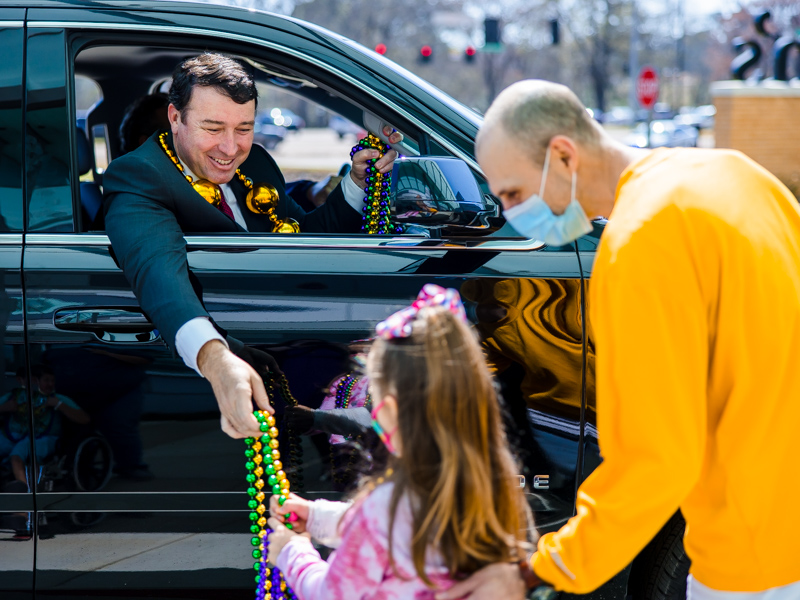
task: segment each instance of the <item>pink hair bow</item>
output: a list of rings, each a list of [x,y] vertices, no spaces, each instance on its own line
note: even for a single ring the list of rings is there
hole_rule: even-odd
[[[416,299],[412,305],[393,314],[376,326],[376,335],[384,339],[402,338],[409,337],[412,332],[412,322],[422,308],[440,306],[444,307],[463,321],[467,321],[466,313],[458,292],[454,289],[446,288],[433,284],[426,284],[419,293]]]

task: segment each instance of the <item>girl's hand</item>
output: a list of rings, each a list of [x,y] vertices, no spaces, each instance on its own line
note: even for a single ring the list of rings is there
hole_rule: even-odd
[[[292,530],[288,529],[279,521],[272,516],[268,521],[268,526],[273,530],[268,537],[269,545],[268,560],[272,565],[276,565],[278,557],[286,544],[293,538],[299,535]],[[305,534],[307,538],[309,534]]]
[[[311,502],[296,495],[297,494],[290,493],[287,498],[286,502],[281,506],[278,501],[279,496],[273,494],[270,499],[270,515],[283,524],[290,522],[292,526],[293,531],[297,533],[304,533],[307,529],[307,522],[309,514],[309,509]],[[286,514],[295,513],[297,520],[291,521],[286,518]]]

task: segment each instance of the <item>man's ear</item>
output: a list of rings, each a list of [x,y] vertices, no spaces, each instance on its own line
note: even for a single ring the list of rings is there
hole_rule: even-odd
[[[573,172],[578,170],[578,147],[574,140],[567,136],[561,135],[556,135],[550,140],[552,161],[558,160],[562,162],[569,172]]]
[[[181,122],[181,114],[174,105],[170,103],[168,107],[167,116],[173,136],[177,131],[177,129]]]

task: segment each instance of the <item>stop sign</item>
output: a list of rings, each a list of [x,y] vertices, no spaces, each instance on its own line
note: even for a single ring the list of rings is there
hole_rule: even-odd
[[[659,92],[659,82],[657,72],[651,67],[643,67],[640,72],[636,81],[636,94],[638,101],[643,108],[647,109],[651,109],[658,98]]]

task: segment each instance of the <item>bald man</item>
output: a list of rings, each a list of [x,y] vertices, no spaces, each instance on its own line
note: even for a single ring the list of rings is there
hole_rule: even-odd
[[[639,150],[616,143],[592,120],[576,96],[565,87],[542,81],[522,81],[505,90],[490,107],[476,143],[477,157],[511,225],[523,235],[561,246],[591,231],[590,219],[609,218],[595,259],[589,304],[596,345],[597,422],[603,462],[579,488],[575,516],[557,532],[542,535],[529,563],[528,583],[546,582],[558,590],[581,594],[594,590],[629,564],[680,507],[688,524],[684,544],[692,564],[686,595],[694,600],[770,600],[800,598],[800,562],[795,544],[800,535],[800,512],[790,507],[800,496],[796,454],[796,425],[800,420],[798,353],[800,349],[800,213],[796,199],[773,175],[743,155],[731,150],[677,149]],[[437,598],[521,597],[520,584],[514,565],[492,565]]]

